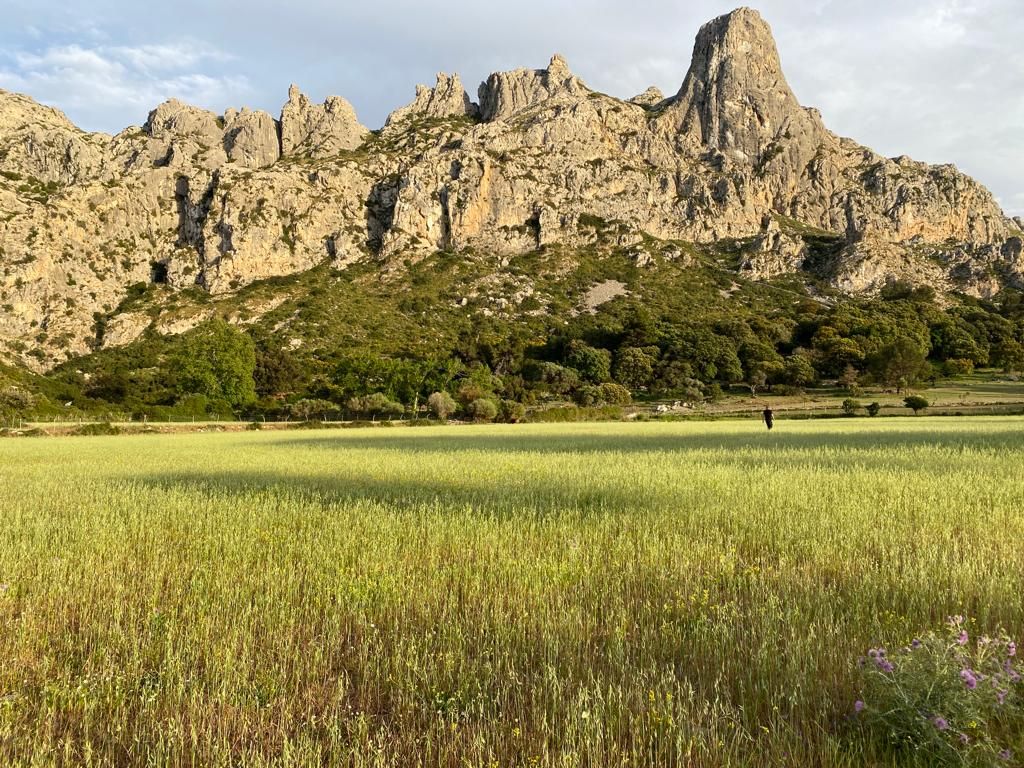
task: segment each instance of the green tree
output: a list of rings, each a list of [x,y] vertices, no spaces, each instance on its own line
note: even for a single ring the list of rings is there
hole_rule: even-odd
[[[272,345],[269,341],[255,346],[255,366],[253,376],[256,393],[261,397],[270,397],[282,395],[295,391],[301,378],[301,369],[297,360],[288,351]]]
[[[993,351],[993,363],[1001,368],[1006,372],[1016,372],[1024,370],[1024,345],[1012,339],[1006,339],[997,345]]]
[[[317,399],[302,399],[291,406],[290,411],[298,418],[303,421],[307,421],[317,418],[324,418],[327,414],[336,410],[337,406],[333,403],[329,401]]]
[[[474,401],[467,406],[467,412],[470,417],[479,422],[489,422],[494,421],[498,414],[498,409],[496,405],[492,400],[482,398]]]
[[[448,419],[451,414],[455,412],[457,405],[455,401],[447,392],[439,391],[431,394],[428,399],[428,408],[431,414],[440,420],[444,421]]]
[[[915,415],[928,408],[930,404],[927,399],[919,395],[913,395],[905,398],[904,402],[905,406],[913,411]]]
[[[848,365],[838,380],[839,385],[852,395],[856,395],[860,394],[859,378],[857,370],[851,365]]]
[[[621,385],[613,383],[606,383],[599,386],[599,392],[601,401],[610,405],[629,405],[632,401],[632,397],[630,391]]]
[[[213,401],[222,400],[235,409],[249,404],[256,400],[254,377],[256,362],[255,345],[249,336],[220,319],[214,319],[203,324],[181,339],[177,353],[172,360],[178,391],[182,396],[202,395]]]
[[[29,393],[16,387],[11,386],[0,390],[0,418],[5,419],[24,418],[35,405],[35,398]]]
[[[851,416],[855,415],[862,407],[861,403],[854,399],[848,397],[842,404],[842,409],[845,414]]]
[[[870,359],[870,368],[877,379],[887,385],[902,390],[917,383],[925,372],[927,352],[917,343],[908,337],[898,337],[895,341],[884,347]]]
[[[400,403],[393,400],[383,393],[377,392],[368,395],[350,398],[347,402],[347,408],[358,416],[369,416],[374,420],[379,416],[396,416],[404,413],[404,406]]]
[[[873,402],[866,406],[866,411],[870,417],[874,417],[878,416],[881,410],[881,405],[877,402]]]
[[[649,386],[654,376],[655,366],[657,362],[657,348],[647,348],[625,347],[618,350],[615,356],[613,374],[615,381],[629,389],[643,389]]]
[[[784,369],[781,375],[783,382],[795,387],[803,387],[813,385],[817,379],[817,372],[808,354],[798,351],[786,359]]]
[[[594,348],[577,339],[568,344],[565,360],[566,365],[576,370],[582,379],[588,382],[599,384],[608,381],[611,376],[611,355],[607,350]]]
[[[569,395],[581,386],[580,374],[575,370],[553,363],[538,363],[530,369],[531,377],[536,381],[544,385],[547,390],[556,395]]]
[[[513,424],[523,422],[526,416],[526,409],[523,404],[513,400],[501,400],[499,411],[499,416],[502,422]]]
[[[98,372],[89,382],[85,392],[88,397],[106,401],[110,403],[121,403],[127,395],[130,387],[130,382],[126,372],[119,370]]]
[[[942,366],[943,373],[949,377],[954,377],[969,376],[974,372],[975,366],[973,361],[968,359],[949,359],[944,362]]]

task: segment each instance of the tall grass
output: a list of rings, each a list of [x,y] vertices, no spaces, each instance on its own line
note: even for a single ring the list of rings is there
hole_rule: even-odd
[[[0,765],[678,766],[890,765],[893,757],[874,753],[848,721],[857,690],[855,660],[871,643],[899,644],[957,612],[1020,634],[1024,626],[1023,420],[919,420],[786,423],[771,436],[752,423],[552,425],[345,432],[72,438],[0,441]]]

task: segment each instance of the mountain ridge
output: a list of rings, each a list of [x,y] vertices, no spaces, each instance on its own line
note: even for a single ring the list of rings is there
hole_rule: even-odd
[[[1024,282],[1021,222],[1007,218],[987,189],[952,166],[930,166],[904,157],[889,159],[827,130],[818,111],[801,106],[785,79],[771,30],[758,12],[745,7],[707,23],[697,35],[691,66],[676,94],[666,99],[654,90],[628,101],[592,91],[557,54],[545,69],[495,73],[482,83],[474,103],[456,75],[439,74],[434,88],[420,86],[412,103],[393,112],[379,131],[368,131],[341,96],[315,105],[293,85],[279,117],[242,108],[219,115],[171,100],[154,108],[145,124],[111,136],[80,131],[60,112],[19,95],[0,92],[0,342],[7,355],[40,370],[103,345],[128,343],[161,319],[118,314],[132,287],[142,284],[225,295],[258,281],[300,274],[325,262],[338,271],[360,262],[376,265],[383,279],[436,252],[488,253],[501,261],[548,247],[581,251],[608,246],[628,249],[638,262],[666,258],[686,244],[712,249],[724,242],[741,241],[737,274],[754,281],[805,273],[849,294],[872,294],[898,279],[984,298]]]

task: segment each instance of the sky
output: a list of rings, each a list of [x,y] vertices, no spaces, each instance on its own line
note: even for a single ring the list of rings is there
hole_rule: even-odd
[[[0,88],[22,92],[65,111],[81,128],[111,132],[142,123],[154,105],[173,97],[217,111],[245,105],[278,114],[293,81],[317,101],[336,93],[352,102],[365,125],[379,128],[390,111],[411,101],[416,83],[432,84],[437,71],[459,72],[472,96],[488,73],[525,66],[540,68],[558,51],[590,87],[627,99],[654,84],[668,94],[678,91],[689,65],[694,37],[701,24],[738,5],[725,0],[448,0],[441,4],[419,0],[289,0],[178,0],[172,3],[107,0],[4,0],[0,33]],[[788,80],[802,104],[819,107],[829,128],[889,156],[905,154],[932,163],[952,162],[990,187],[1010,215],[1024,215],[1024,13],[1016,0],[763,0],[754,4],[773,27]]]

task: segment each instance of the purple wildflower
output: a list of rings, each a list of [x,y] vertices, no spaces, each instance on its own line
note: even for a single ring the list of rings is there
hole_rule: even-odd
[[[972,670],[968,669],[963,669],[960,674],[961,679],[969,690],[973,690],[977,688],[978,680]]]
[[[1012,752],[1008,749],[1004,749],[998,753],[999,760],[1008,761],[1012,759]]]
[[[959,739],[962,744],[966,745],[970,743],[970,737],[964,733],[959,733]]]
[[[919,649],[923,644],[921,640],[916,638],[912,641],[911,645],[911,649],[915,650]]]
[[[1008,692],[1004,690],[998,690],[996,694],[998,704],[1002,706],[1005,702]]]
[[[862,712],[865,708],[865,702],[861,700],[857,700],[854,704],[854,712],[858,713]]]
[[[965,631],[961,631],[957,639],[958,645],[964,646],[968,643],[969,639],[969,634]]]
[[[935,716],[932,720],[933,725],[940,731],[945,731],[949,729],[949,724],[947,720],[941,716]]]
[[[1008,656],[1012,657],[1016,656],[1017,647],[1015,641],[1010,641],[1007,646],[1007,650]]]

